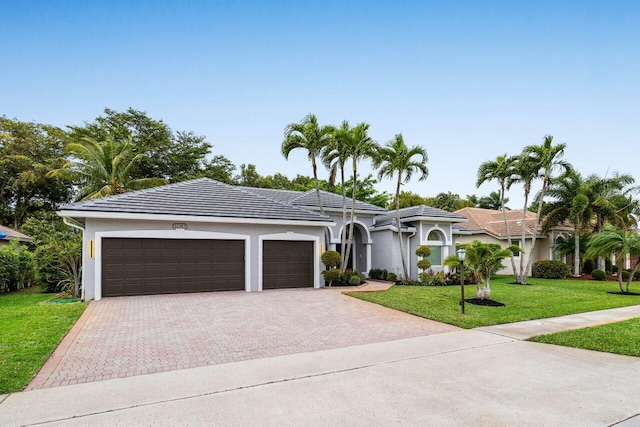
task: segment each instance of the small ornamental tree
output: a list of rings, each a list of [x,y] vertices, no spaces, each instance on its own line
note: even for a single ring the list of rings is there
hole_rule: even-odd
[[[480,299],[490,298],[490,278],[493,273],[503,267],[502,260],[513,256],[514,252],[522,250],[516,246],[512,246],[504,250],[499,244],[483,243],[477,240],[475,240],[466,245],[462,245],[466,251],[465,266],[469,268],[480,280],[478,280],[476,297]]]
[[[329,271],[330,270],[337,267],[340,263],[341,259],[340,255],[337,251],[329,250],[324,252],[321,256],[321,261]]]
[[[420,276],[421,280],[427,275],[427,271],[432,265],[431,260],[427,259],[431,254],[431,250],[427,245],[422,245],[417,247],[415,252],[417,256],[421,258],[417,263],[418,268],[421,270]]]

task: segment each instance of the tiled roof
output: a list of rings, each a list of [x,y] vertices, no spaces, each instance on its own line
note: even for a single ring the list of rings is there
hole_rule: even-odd
[[[506,228],[502,211],[469,207],[456,211],[457,213],[467,218],[467,222],[459,224],[462,229],[468,231],[483,231],[498,237],[506,237]],[[522,218],[523,210],[511,210],[506,212],[510,234],[513,236],[518,236],[522,235],[523,227]],[[532,236],[536,220],[536,214],[527,210],[524,225],[525,236]]]
[[[401,209],[400,208],[399,213],[402,223],[404,219],[421,217],[436,218],[440,218],[452,220],[463,220],[466,218],[458,214],[424,205],[410,207]],[[396,211],[390,211],[383,215],[376,216],[374,220],[374,226],[396,225]]]
[[[33,238],[17,231],[8,227],[0,225],[0,235],[4,234],[6,237],[0,237],[0,240],[12,240],[17,239],[23,241],[33,241]]]
[[[302,221],[330,221],[329,217],[284,202],[273,195],[269,197],[264,192],[258,193],[243,187],[232,186],[207,178],[192,180],[113,196],[64,205],[60,209],[87,212],[106,212],[152,214],[182,215],[216,217],[247,218]]]
[[[270,189],[247,187],[239,187],[248,191],[285,202],[292,205],[314,209],[318,209],[318,200],[316,190],[313,189],[303,192],[288,190]],[[324,208],[338,209],[342,209],[343,204],[342,195],[320,190],[321,201]],[[355,209],[363,211],[370,211],[373,213],[387,212],[387,209],[371,204],[356,200],[355,205]],[[347,195],[346,204],[349,210],[352,206],[352,199]]]

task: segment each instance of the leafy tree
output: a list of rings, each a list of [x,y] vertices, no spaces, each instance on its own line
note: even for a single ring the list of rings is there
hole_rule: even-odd
[[[58,177],[69,180],[80,187],[76,197],[77,200],[85,200],[104,197],[164,184],[166,180],[159,178],[142,178],[132,179],[132,170],[136,163],[144,156],[140,153],[134,154],[129,140],[116,140],[108,135],[102,142],[86,137],[77,142],[70,143],[65,147],[74,160],[69,161],[60,168],[50,171],[46,176],[53,177]]]
[[[398,232],[398,238],[403,269],[405,279],[409,280],[409,277],[402,238],[402,231],[401,227],[399,202],[401,185],[408,183],[411,179],[414,173],[419,174],[419,181],[426,180],[428,173],[427,163],[428,159],[426,150],[420,146],[413,146],[409,148],[404,141],[402,134],[397,134],[395,138],[386,143],[385,146],[379,148],[374,158],[374,166],[379,169],[379,179],[386,177],[392,179],[397,175],[395,201],[396,199],[396,224]]]
[[[60,128],[29,122],[22,122],[1,116],[0,121],[0,223],[12,224],[14,228],[19,228],[29,214],[41,209],[55,211],[58,205],[70,200],[72,190],[69,184],[59,179],[47,178],[47,172],[64,164],[64,133]]]
[[[633,276],[640,265],[640,260],[636,262],[626,284],[626,291],[623,287],[623,283],[622,272],[624,268],[624,263],[626,255],[635,256],[640,255],[640,234],[635,230],[624,230],[611,225],[606,225],[602,231],[591,238],[586,255],[589,257],[596,256],[606,256],[615,255],[616,263],[618,267],[618,277],[619,287],[621,292],[629,292],[630,283],[633,279]]]
[[[522,282],[526,284],[526,272],[532,268],[533,258],[535,250],[539,225],[541,221],[542,211],[546,189],[554,171],[557,169],[569,170],[570,165],[561,159],[567,144],[562,143],[555,145],[552,144],[554,136],[546,135],[541,145],[533,145],[525,147],[523,151],[523,155],[530,157],[534,164],[538,165],[538,170],[542,179],[542,187],[537,198],[539,205],[533,230],[532,243],[526,269],[522,275]]]
[[[476,205],[471,201],[462,199],[458,194],[453,193],[449,191],[446,193],[442,192],[438,194],[434,197],[426,199],[426,204],[433,207],[445,210],[451,212],[461,209],[465,207],[473,207]]]
[[[309,114],[300,123],[291,123],[285,128],[284,139],[281,146],[281,154],[287,159],[292,151],[296,149],[302,149],[306,151],[312,164],[313,173],[320,212],[324,214],[318,183],[317,162],[323,150],[328,144],[333,135],[334,129],[332,126],[320,126],[315,115]]]
[[[203,137],[187,131],[174,132],[164,121],[152,119],[144,112],[130,108],[125,111],[121,112],[106,108],[103,116],[97,117],[94,121],[83,126],[71,126],[69,134],[73,142],[80,143],[86,137],[96,140],[101,141],[111,136],[115,140],[130,140],[131,150],[134,155],[141,154],[131,171],[131,179],[152,178],[161,178],[172,183],[201,176],[200,173],[207,169],[207,159],[212,147]]]
[[[488,243],[482,243],[477,240],[475,240],[466,245],[461,245],[466,251],[465,266],[474,274],[476,278],[480,278],[477,285],[477,298],[484,299],[490,297],[490,281],[492,274],[503,267],[502,260],[509,257],[513,257],[514,252],[522,250],[516,246],[512,246],[503,249],[500,244]]]
[[[476,187],[479,188],[483,183],[491,181],[498,181],[500,190],[499,197],[499,208],[503,214],[503,219],[505,227],[508,245],[511,246],[512,242],[509,225],[506,213],[506,191],[516,179],[517,174],[516,165],[519,163],[517,158],[509,156],[505,153],[497,157],[495,161],[488,161],[481,164],[478,170],[477,175]],[[520,176],[524,180],[528,180],[533,178],[527,175],[531,172],[525,169],[521,172],[527,176]],[[527,197],[530,190],[530,181],[528,181],[528,187],[525,187],[525,198]],[[512,268],[515,275],[516,267],[513,257],[511,257]],[[527,201],[525,200],[525,211]]]
[[[401,191],[400,195],[394,199],[391,204],[386,207],[389,209],[394,209],[396,204],[396,200],[395,199],[399,199],[399,205],[401,209],[409,207],[423,205],[427,205],[427,199],[415,193],[408,191]]]
[[[257,171],[255,165],[251,164],[242,164],[240,167],[240,173],[235,179],[238,185],[249,187],[260,187],[261,176]]]
[[[572,221],[574,228],[574,240],[573,244],[574,250],[574,277],[580,277],[580,235],[585,227],[590,222],[593,213],[591,209],[585,181],[580,173],[571,169],[564,174],[557,178],[550,181],[547,191],[548,195],[552,197],[553,201],[544,206],[546,213],[542,225],[542,230],[547,233],[551,227],[562,223],[567,220]]]

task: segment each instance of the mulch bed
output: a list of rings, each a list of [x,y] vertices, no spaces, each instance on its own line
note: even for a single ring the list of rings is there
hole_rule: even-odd
[[[640,293],[630,292],[622,292],[618,291],[616,292],[606,292],[609,294],[617,295],[634,296],[640,296]]]
[[[464,301],[470,304],[482,306],[497,307],[501,307],[505,306],[505,304],[489,299],[483,299],[474,298],[470,299],[467,299]]]

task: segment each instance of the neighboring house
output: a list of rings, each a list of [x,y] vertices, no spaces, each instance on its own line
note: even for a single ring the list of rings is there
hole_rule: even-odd
[[[326,249],[340,250],[342,222],[342,196],[327,192],[320,192],[325,214],[320,214],[315,190],[302,192],[233,186],[205,178],[65,205],[57,213],[83,231],[83,278],[84,300],[97,299],[108,296],[227,290],[260,291],[264,289],[322,286],[320,255]],[[366,273],[372,268],[385,268],[400,274],[401,269],[394,212],[366,203],[355,201],[354,246],[348,263],[357,270]],[[460,215],[422,206],[402,210],[401,229],[405,233],[411,276],[417,278],[415,249],[420,243],[433,246],[434,269],[438,269],[440,261],[455,248],[451,224],[465,220]]]
[[[507,248],[507,232],[502,211],[467,207],[455,212],[465,217],[467,221],[456,225],[455,233],[457,243],[469,243],[475,239],[485,243],[497,243]],[[572,257],[561,256],[555,251],[555,247],[559,240],[569,238],[569,234],[573,231],[573,227],[566,225],[559,225],[551,229],[548,234],[543,234],[538,229],[535,251],[533,255],[533,264],[537,261],[555,259],[571,265]],[[525,224],[522,223],[522,210],[508,210],[506,213],[509,230],[513,244],[522,248],[525,254],[529,255],[532,243],[533,231],[536,220],[536,214],[532,212],[527,212]],[[500,270],[500,274],[514,274],[510,260],[503,260],[504,269]],[[520,253],[515,255],[516,269],[520,264]],[[525,232],[525,242],[521,242],[523,227]],[[529,260],[526,256],[525,263]]]
[[[0,247],[6,245],[10,244],[11,240],[17,240],[23,242],[32,242],[33,238],[10,228],[0,225]]]

